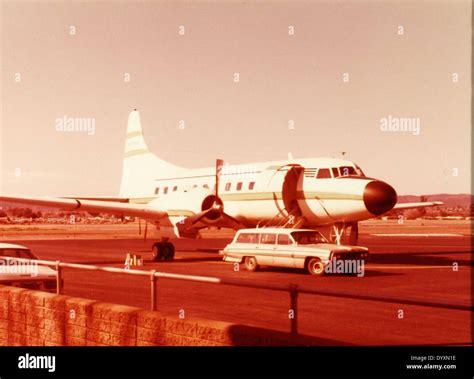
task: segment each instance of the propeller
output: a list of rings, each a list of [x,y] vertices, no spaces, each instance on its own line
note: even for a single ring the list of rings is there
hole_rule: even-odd
[[[214,193],[216,197],[217,199],[218,197],[219,185],[220,177],[222,172],[222,168],[224,164],[224,161],[221,159],[216,159],[216,163],[215,182],[215,188]]]
[[[144,238],[145,243],[147,239],[147,234],[148,222],[149,221],[145,220]],[[142,233],[141,223],[141,219],[139,217],[138,221],[140,222],[138,223],[139,229],[139,235],[143,234]]]
[[[220,177],[222,172],[222,168],[225,162],[221,159],[216,159],[215,183],[214,198],[214,200],[212,206],[208,210],[214,213],[222,213],[223,211],[223,204],[219,197],[219,187]]]
[[[228,215],[224,211],[224,206],[223,202],[219,197],[219,184],[224,162],[222,159],[217,159],[216,162],[215,181],[214,194],[207,197],[204,201],[202,207],[202,212],[186,218],[183,222],[177,225],[181,233],[186,233],[194,229],[195,225],[202,221],[207,220],[208,223],[217,222],[220,227],[226,227],[236,229],[242,227],[239,221]]]

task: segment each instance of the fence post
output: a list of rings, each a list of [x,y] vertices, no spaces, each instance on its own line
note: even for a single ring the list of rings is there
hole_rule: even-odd
[[[157,306],[156,305],[157,301],[156,300],[156,293],[157,295],[156,286],[156,281],[157,279],[155,275],[156,271],[157,270],[153,270],[152,269],[150,278],[151,282],[151,309],[152,311],[156,311]]]
[[[293,284],[289,284],[290,302],[290,311],[293,311],[292,316],[294,317],[290,317],[291,330],[291,334],[297,334],[298,322],[297,317],[298,319],[298,302],[297,304],[298,298],[298,286]]]
[[[56,261],[55,265],[56,273],[56,292],[57,294],[61,294],[62,286],[61,281],[62,283],[61,276],[61,270],[60,261]]]

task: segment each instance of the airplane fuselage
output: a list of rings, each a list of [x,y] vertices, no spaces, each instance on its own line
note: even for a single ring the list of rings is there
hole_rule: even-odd
[[[277,223],[281,220],[296,222],[304,216],[304,226],[311,227],[337,223],[349,223],[367,219],[386,212],[396,203],[396,193],[388,184],[365,176],[357,165],[349,161],[330,158],[312,158],[299,160],[262,162],[243,165],[225,166],[221,169],[218,196],[223,202],[225,212],[247,226],[256,226],[270,222]],[[185,169],[155,178],[142,194],[143,200],[150,203],[160,205],[165,202],[169,205],[176,201],[175,213],[170,209],[170,216],[177,223],[181,217],[189,216],[180,213],[180,205],[186,203],[186,199],[198,198],[214,192],[215,167],[198,169]],[[187,209],[193,209],[193,204],[185,204]],[[199,213],[197,202],[194,211]]]

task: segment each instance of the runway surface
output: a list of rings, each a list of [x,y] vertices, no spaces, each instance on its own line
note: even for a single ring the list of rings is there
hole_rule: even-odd
[[[217,251],[225,246],[229,239],[175,240],[176,256],[174,261],[157,263],[150,260],[151,240],[144,242],[141,238],[127,239],[105,239],[29,240],[23,239],[13,241],[27,246],[42,259],[118,267],[123,267],[126,253],[142,254],[146,264],[139,269],[249,280],[261,283],[297,284],[316,288],[355,292],[363,294],[396,296],[443,302],[471,302],[471,236],[456,229],[418,231],[406,237],[397,231],[377,228],[361,235],[359,245],[369,247],[372,254],[370,263],[365,264],[365,277],[336,275],[313,277],[300,270],[269,268],[253,273],[247,272],[243,266],[237,272],[233,264],[223,262]],[[298,332],[320,338],[320,345],[405,345],[458,345],[471,344],[471,312],[456,310],[309,295],[299,295]],[[273,291],[163,279],[158,279],[158,310],[187,317],[199,317],[289,331],[288,311],[290,307],[288,294]],[[144,277],[64,269],[65,294],[108,302],[124,304],[146,308],[150,306],[150,280]]]

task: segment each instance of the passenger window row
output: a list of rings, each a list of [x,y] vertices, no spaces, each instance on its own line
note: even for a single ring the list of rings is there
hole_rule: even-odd
[[[241,191],[244,187],[244,183],[242,182],[237,182],[235,188],[236,191]],[[162,194],[167,194],[171,191],[171,187],[167,186],[166,186],[162,188]],[[253,190],[255,187],[255,182],[253,181],[248,183],[248,190]],[[230,191],[232,186],[232,182],[231,184],[230,182],[225,184],[225,191]],[[155,196],[160,194],[160,188],[162,187],[156,187],[154,192]],[[207,184],[203,184],[202,187],[203,188],[209,189],[211,187]],[[176,192],[178,190],[178,186],[174,186],[172,189],[172,192]],[[199,185],[195,184],[191,187],[196,189]],[[212,189],[215,190],[215,184]]]

